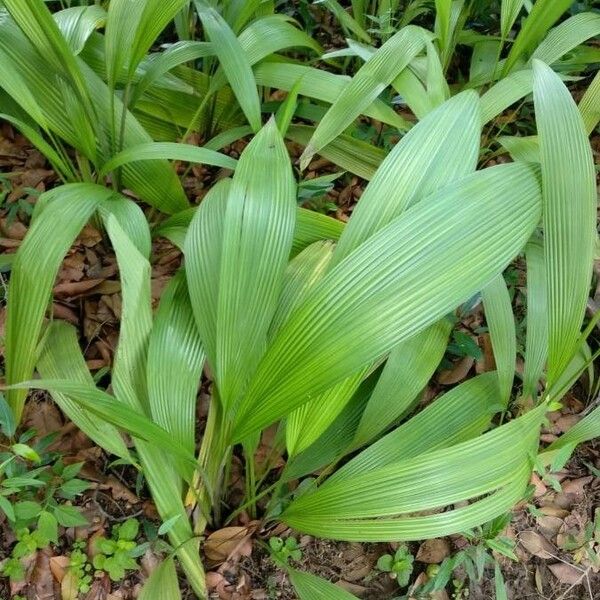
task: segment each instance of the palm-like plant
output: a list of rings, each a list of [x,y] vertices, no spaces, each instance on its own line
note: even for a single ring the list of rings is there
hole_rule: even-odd
[[[247,506],[253,512],[267,471],[259,471],[254,458],[262,430],[278,423],[278,447],[288,453],[288,462],[270,491],[273,499],[264,515],[311,534],[344,540],[408,540],[439,536],[474,526],[507,510],[522,497],[530,476],[544,414],[565,393],[563,374],[579,350],[595,240],[595,184],[592,157],[582,118],[567,89],[547,65],[533,62],[533,88],[538,128],[539,166],[525,160],[476,171],[485,101],[466,90],[434,109],[407,134],[376,170],[349,223],[343,228],[321,219],[308,221],[296,208],[296,185],[284,140],[274,120],[263,126],[241,156],[233,177],[216,183],[197,210],[173,217],[166,229],[183,246],[185,265],[166,291],[154,317],[150,304],[149,229],[139,209],[115,192],[91,183],[73,183],[44,194],[15,263],[10,288],[6,346],[9,384],[28,378],[36,362],[43,380],[15,385],[8,396],[17,410],[27,387],[47,388],[72,420],[108,451],[129,458],[117,428],[129,432],[162,520],[176,518],[168,536],[198,597],[207,597],[196,537],[206,525],[221,523],[228,470],[235,447],[242,447],[246,462]],[[112,394],[94,387],[71,326],[57,321],[43,330],[44,305],[64,253],[83,224],[97,210],[116,251],[124,291],[120,339],[112,372]],[[434,372],[446,348],[450,326],[445,316],[481,291],[498,370],[464,382],[409,419],[419,393]],[[498,427],[493,416],[508,409],[513,385],[516,344],[510,299],[501,272],[523,250],[528,264],[528,331],[524,392],[532,396],[536,408]],[[318,127],[304,157],[323,149],[373,98],[361,98],[347,115],[340,110],[369,82],[369,73],[386,71],[385,57],[396,44],[420,46],[423,37],[411,29],[389,40],[346,88]],[[194,420],[198,384],[205,361],[213,377],[211,406],[197,459]],[[599,435],[600,411],[596,409],[542,455],[548,461],[559,448]],[[292,575],[302,597],[335,592],[309,576]],[[286,497],[285,483],[319,471],[319,479],[302,487],[304,493]],[[51,235],[68,213],[68,233],[62,238]],[[161,573],[175,587],[171,563]],[[187,511],[196,505],[200,516],[191,524]],[[395,76],[389,68],[381,87]],[[545,392],[538,396],[545,370]]]

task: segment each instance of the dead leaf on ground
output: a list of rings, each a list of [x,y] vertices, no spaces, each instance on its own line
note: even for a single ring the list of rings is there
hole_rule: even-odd
[[[63,579],[61,583],[61,600],[78,600],[78,582],[77,577],[72,570],[67,570]]]
[[[50,549],[39,551],[37,556],[30,580],[30,591],[33,592],[33,597],[37,600],[54,600],[56,596],[55,584],[50,567]]]
[[[53,290],[54,295],[60,298],[75,298],[82,295],[98,286],[105,280],[99,279],[85,279],[85,280],[70,282],[64,282],[56,285]]]
[[[443,538],[428,539],[420,545],[416,556],[416,560],[427,564],[436,564],[441,563],[444,559],[450,555],[451,549],[449,543]]]
[[[466,378],[474,363],[474,358],[470,356],[465,356],[454,365],[452,369],[441,371],[438,377],[438,383],[445,385],[449,385],[457,383]]]
[[[237,556],[250,556],[252,551],[252,544],[250,538],[255,529],[254,527],[225,527],[210,534],[203,545],[204,552],[207,558],[215,563],[221,563]]]
[[[570,564],[561,562],[561,563],[550,564],[548,567],[552,573],[561,583],[571,585],[576,585],[582,582],[585,573]]]
[[[531,554],[543,559],[547,559],[556,554],[556,550],[550,542],[540,534],[532,530],[521,532],[519,540],[522,546]]]
[[[58,583],[61,583],[65,575],[66,570],[70,562],[69,558],[64,555],[59,556],[55,556],[50,558],[50,562],[49,567],[52,574]]]
[[[104,482],[99,485],[99,489],[104,490],[110,490],[112,497],[116,500],[122,500],[132,505],[139,504],[141,501],[137,495],[132,492],[122,483],[115,477],[111,475]]]

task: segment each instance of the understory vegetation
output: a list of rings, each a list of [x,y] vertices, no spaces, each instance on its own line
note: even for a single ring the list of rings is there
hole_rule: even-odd
[[[600,458],[594,441],[600,434],[598,355],[597,187],[600,108],[600,11],[591,3],[562,0],[322,0],[126,0],[86,1],[0,0],[0,222],[3,238],[3,394],[0,398],[0,544],[0,573],[7,581],[6,598],[270,599],[281,598],[348,600],[354,598],[465,599],[488,579],[482,598],[514,598],[504,563],[522,559],[510,530],[515,506],[562,534],[556,548],[534,529],[520,541],[531,554],[561,567],[549,570],[568,587],[561,598],[600,595],[600,519],[589,513],[579,529],[559,529],[568,519],[537,500],[545,493],[568,494],[568,463],[581,444],[592,449],[581,460],[596,485]],[[354,588],[306,562],[312,539],[352,544],[376,556]],[[261,556],[280,577],[253,586],[242,578],[245,562]],[[118,518],[97,498],[111,488]],[[130,510],[138,497],[148,497],[140,511]],[[49,413],[62,424],[48,429]]]

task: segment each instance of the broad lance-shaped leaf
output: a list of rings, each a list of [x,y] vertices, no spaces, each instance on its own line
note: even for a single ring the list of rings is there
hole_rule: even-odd
[[[231,181],[230,179],[223,179],[210,189],[198,208],[181,213],[183,224],[190,215],[193,215],[182,245],[185,257],[185,270],[191,302],[198,330],[210,365],[215,365],[217,360],[217,310],[222,253],[224,223]],[[180,215],[175,215],[170,221],[177,223]]]
[[[245,397],[234,437],[238,439],[276,420],[362,367],[383,357],[393,346],[417,333],[467,299],[499,273],[522,248],[539,221],[541,209],[539,185],[532,166],[515,163],[493,167],[466,177],[417,204],[366,241],[324,277],[282,328],[269,348]]]
[[[249,123],[256,133],[261,127],[260,102],[258,92],[251,66],[249,61],[241,46],[239,41],[227,23],[215,9],[205,0],[193,0],[205,31],[212,44],[221,66],[238,101]]]
[[[350,481],[327,481],[316,490],[309,491],[294,500],[281,517],[285,523],[299,530],[338,539],[355,540],[360,536],[364,540],[418,539],[455,532],[482,522],[509,509],[517,493],[524,494],[527,480],[525,476],[531,472],[531,453],[537,451],[539,428],[547,408],[545,404],[527,414],[480,437],[450,447],[429,452],[354,476]],[[423,516],[410,516],[411,513],[431,510],[473,498],[473,503],[464,508]],[[481,501],[475,499],[491,493]]]
[[[181,597],[175,564],[172,558],[167,558],[154,569],[145,583],[138,597],[139,600],[157,600],[162,598],[172,600],[181,600]]]
[[[353,443],[357,447],[368,442],[411,410],[441,361],[447,346],[449,333],[452,327],[450,319],[443,319],[397,345],[391,352],[361,418]]]
[[[111,158],[102,168],[100,175],[105,176],[110,172],[126,164],[133,163],[140,161],[170,159],[217,166],[234,170],[238,161],[225,155],[208,149],[187,144],[164,142],[160,143],[151,142],[127,148]]]
[[[119,76],[123,68],[127,73],[127,80],[131,79],[138,65],[161,32],[182,8],[188,4],[190,0],[139,0],[133,3],[128,0],[112,0],[109,7],[105,38],[107,71],[109,86],[114,89]]]
[[[5,343],[6,380],[9,385],[31,378],[36,362],[36,352],[48,300],[61,262],[76,237],[102,201],[111,197],[115,192],[93,184],[68,184],[42,194],[39,201],[46,203],[43,212],[34,219],[14,261],[8,295]],[[7,399],[18,421],[21,416],[27,391],[11,389],[7,394]]]
[[[313,155],[344,131],[365,108],[369,106],[422,49],[424,45],[424,38],[420,28],[409,26],[403,28],[394,35],[362,66],[342,93],[333,104],[319,124],[300,160],[303,169],[307,166]]]
[[[173,438],[193,454],[195,450],[195,430],[196,398],[204,359],[204,355],[196,326],[183,272],[179,272],[173,279],[162,295],[160,304],[155,317],[149,343],[147,372],[149,400],[153,420],[172,434]]]
[[[504,65],[503,74],[505,75],[512,71],[521,59],[535,49],[551,27],[569,7],[572,3],[572,0],[537,0],[514,41],[509,54]]]
[[[147,387],[147,354],[152,322],[150,287],[150,266],[147,259],[137,250],[118,223],[115,215],[111,214],[106,219],[106,227],[116,254],[121,278],[123,302],[120,335],[113,368],[112,384],[117,400],[141,419],[151,423],[156,431],[165,432],[162,428],[148,420],[151,413]],[[158,446],[142,437],[135,444],[154,502],[163,521],[179,515],[169,534],[170,541],[177,553],[191,586],[200,597],[206,597],[206,585],[204,573],[198,554],[198,541],[194,536],[181,496],[182,480],[191,481],[188,477],[181,477],[181,459],[173,456],[171,452],[165,452],[164,446]],[[189,452],[169,432],[167,436],[174,447],[182,448],[184,455],[189,457]]]
[[[510,400],[514,375],[516,359],[516,331],[510,296],[503,275],[499,274],[482,291],[482,297],[496,365],[501,400],[506,407]]]
[[[525,363],[523,379],[523,396],[537,398],[538,385],[543,373],[548,353],[548,313],[546,271],[543,239],[534,235],[527,245],[525,250],[527,266],[527,322],[525,356]]]
[[[287,572],[300,600],[357,600],[357,597],[338,586],[320,577],[290,568]]]
[[[570,93],[558,76],[546,65],[536,60],[533,62],[534,74],[534,101],[540,148],[544,210],[544,236],[548,299],[549,337],[548,372],[548,384],[552,385],[575,354],[588,296],[596,234],[596,192],[593,156],[581,116]]]
[[[94,382],[85,361],[77,340],[77,331],[72,325],[62,321],[53,321],[46,332],[37,365],[37,369],[43,379],[69,379],[83,384],[92,387]],[[73,401],[68,395],[51,390],[52,397],[66,415],[89,437],[108,452],[129,460],[132,460],[120,433],[114,426],[91,414],[78,403]]]
[[[95,5],[92,6],[75,6],[56,12],[52,15],[58,26],[62,35],[74,54],[76,55],[81,52],[92,32],[106,24],[107,12],[101,6]]]
[[[265,349],[268,329],[276,308],[292,243],[296,210],[296,191],[289,156],[275,122],[272,118],[243,152],[230,187],[224,219],[222,245],[221,256],[219,278],[216,282],[207,282],[202,285],[218,285],[216,356],[216,361],[213,366],[220,396],[226,409],[231,409],[243,392]]]
[[[532,56],[533,59],[537,59],[549,65],[553,64],[570,51],[589,39],[597,38],[600,34],[600,14],[589,12],[584,12],[575,15],[567,19],[549,32],[547,36],[536,49]]]
[[[432,112],[407,133],[384,160],[365,190],[341,236],[335,251],[332,265],[337,264],[369,237],[386,225],[410,206],[429,194],[452,181],[475,171],[478,156],[481,127],[479,100],[475,92],[469,91],[457,95]]]
[[[590,135],[600,120],[600,71],[597,73],[584,94],[580,102],[579,107],[588,135]]]
[[[474,438],[483,433],[488,427],[495,412],[502,409],[498,388],[496,372],[489,372],[469,379],[437,398],[429,405],[407,421],[365,449],[330,477],[329,481],[351,481],[354,476],[429,452],[461,443]],[[427,435],[423,435],[423,430],[427,430]]]

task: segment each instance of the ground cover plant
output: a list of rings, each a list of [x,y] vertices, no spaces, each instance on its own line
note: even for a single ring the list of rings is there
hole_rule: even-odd
[[[47,160],[60,181],[42,194],[6,210],[29,225],[17,252],[4,255],[2,265],[9,270],[4,350],[6,400],[0,403],[4,453],[0,455],[0,510],[17,541],[2,571],[15,582],[25,576],[26,557],[59,542],[59,526],[76,528],[87,521],[72,504],[89,486],[77,477],[82,464],[64,466],[60,456],[42,456],[20,427],[30,389],[49,393],[64,415],[117,465],[125,465],[145,480],[160,523],[153,542],[140,542],[140,524],[133,516],[98,536],[88,548],[72,545],[62,571],[62,598],[91,593],[93,578],[121,582],[151,547],[162,558],[139,593],[139,598],[179,598],[182,588],[202,600],[216,589],[202,559],[228,561],[258,531],[268,538],[263,549],[302,599],[356,597],[349,591],[299,568],[303,553],[299,535],[349,542],[396,544],[377,559],[377,570],[402,590],[411,582],[415,559],[407,543],[462,534],[469,543],[414,584],[409,597],[433,598],[452,586],[455,598],[464,597],[464,584],[451,578],[462,567],[474,583],[492,565],[496,598],[507,597],[498,555],[516,559],[513,542],[503,536],[513,506],[532,499],[531,481],[561,487],[556,477],[578,445],[600,435],[600,410],[594,402],[564,434],[540,446],[540,435],[583,373],[594,390],[595,328],[599,313],[590,302],[596,252],[596,169],[589,138],[600,118],[599,52],[592,40],[600,34],[600,13],[568,2],[385,2],[319,3],[319,10],[347,39],[326,52],[309,29],[316,13],[307,3],[121,0],[68,4],[5,0],[0,3],[0,117],[20,130]],[[88,226],[112,249],[118,280],[118,342],[102,370],[91,369],[76,322],[53,317],[49,307],[65,255]],[[491,363],[473,377],[445,375],[450,388],[420,405],[421,394],[441,368],[481,360],[479,347],[458,326],[477,306],[483,313]],[[338,210],[323,197],[350,176],[365,180],[350,213],[340,221],[321,214]],[[154,248],[165,237],[181,260],[165,275],[160,295],[153,292]],[[592,525],[584,537],[563,540],[595,569],[597,533]],[[198,207],[188,196],[197,163],[208,169]],[[523,274],[526,294],[517,311],[511,269]],[[586,86],[575,100],[567,85],[573,81]],[[316,154],[329,168],[315,177]]]

